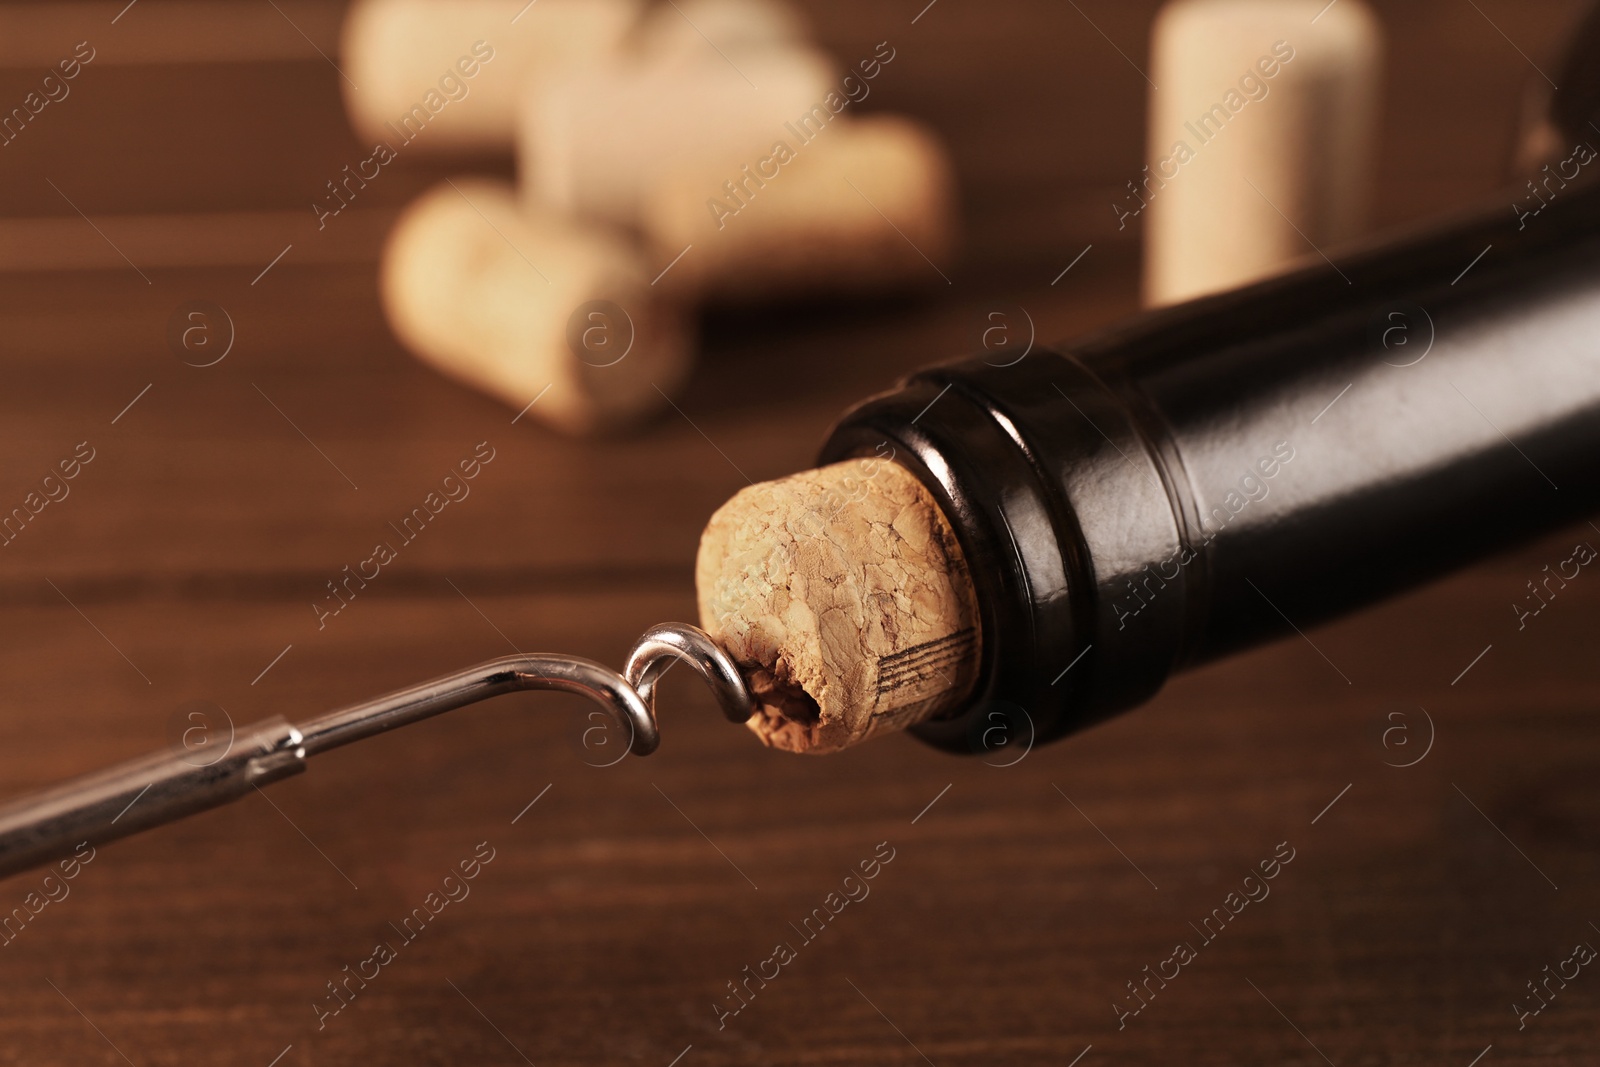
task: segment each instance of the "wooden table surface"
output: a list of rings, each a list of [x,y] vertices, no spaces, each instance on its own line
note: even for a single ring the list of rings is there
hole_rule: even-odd
[[[666,682],[660,753],[614,764],[576,697],[506,697],[319,758],[309,773],[223,809],[104,848],[0,949],[0,1063],[37,1064],[899,1064],[1592,1064],[1600,1025],[1600,977],[1584,970],[1521,1027],[1512,1005],[1580,943],[1600,944],[1600,788],[1594,641],[1600,578],[1580,578],[1520,633],[1509,607],[1541,569],[1600,533],[1585,524],[1374,610],[1178,679],[1140,711],[1001,767],[949,756],[900,736],[820,759],[766,752],[683,671]],[[95,458],[0,556],[0,787],[7,795],[160,746],[198,700],[241,724],[275,714],[297,719],[511,650],[567,651],[614,663],[648,623],[694,617],[691,564],[700,526],[744,482],[803,469],[838,411],[915,366],[970,349],[990,309],[1020,302],[1050,338],[1094,328],[1136,310],[1136,247],[1107,206],[1138,165],[1149,3],[940,2],[910,24],[922,2],[813,5],[818,37],[845,58],[888,38],[901,52],[880,102],[932,121],[950,140],[964,183],[969,242],[949,285],[919,298],[714,314],[680,411],[614,441],[567,441],[422,368],[391,340],[377,309],[372,252],[393,209],[457,163],[409,163],[336,233],[316,235],[306,204],[358,147],[344,128],[335,73],[291,32],[290,14],[330,53],[339,10],[291,5],[250,32],[254,58],[167,53],[194,12],[260,20],[250,5],[140,3],[111,24],[120,3],[11,7],[96,43],[103,61],[0,158],[0,504],[9,509],[84,441]],[[1573,3],[1381,4],[1391,33],[1378,220],[1391,225],[1464,203],[1502,187],[1522,89],[1559,43]],[[402,555],[320,631],[310,604],[481,441],[496,458]],[[225,306],[238,337],[226,360],[202,370],[177,361],[165,337],[172,310],[196,297]],[[1262,860],[1294,855],[1210,944],[1194,930]],[[813,942],[795,929],[877,851],[894,857]],[[394,929],[474,853],[494,858],[409,942]],[[1198,956],[1119,1029],[1116,1005],[1183,940]],[[782,942],[796,957],[721,1025],[716,1005]],[[395,954],[337,1015],[328,991],[383,941]],[[0,916],[45,890],[33,873],[0,883]],[[18,60],[0,74],[6,101],[36,77]]]

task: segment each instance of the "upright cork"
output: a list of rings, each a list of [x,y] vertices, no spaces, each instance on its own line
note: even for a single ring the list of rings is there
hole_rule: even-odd
[[[1144,214],[1144,296],[1147,306],[1167,305],[1247,284],[1362,233],[1372,191],[1383,54],[1381,25],[1369,5],[1357,0],[1176,0],[1163,6],[1152,28],[1151,79],[1160,89],[1149,94],[1147,168],[1127,182],[1111,206],[1120,230]]]
[[[834,752],[886,731],[902,729],[957,708],[972,691],[978,673],[981,643],[975,592],[953,530],[929,491],[911,474],[888,458],[870,457],[847,461],[744,489],[715,513],[701,538],[696,576],[701,624],[740,666],[760,706],[748,724],[768,746],[803,753]]]

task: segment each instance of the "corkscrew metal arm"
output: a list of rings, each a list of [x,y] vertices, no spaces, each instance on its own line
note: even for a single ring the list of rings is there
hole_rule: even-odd
[[[166,750],[56,785],[0,806],[0,878],[67,855],[84,841],[97,845],[238,799],[255,788],[304,771],[308,757],[504,693],[529,690],[559,690],[580,694],[600,704],[630,737],[629,750],[636,755],[650,755],[660,743],[653,698],[656,683],[676,659],[689,663],[710,686],[728,720],[742,723],[754,710],[750,694],[732,661],[703,631],[682,623],[653,626],[635,644],[622,675],[594,661],[554,653],[503,657],[317,717],[297,726],[277,717],[238,730],[221,757]]]

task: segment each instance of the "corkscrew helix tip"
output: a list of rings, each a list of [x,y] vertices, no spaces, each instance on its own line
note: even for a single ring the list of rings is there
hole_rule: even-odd
[[[652,753],[660,743],[654,704],[657,682],[678,659],[688,663],[707,683],[729,721],[744,722],[754,711],[753,699],[734,663],[706,632],[689,624],[663,623],[647,629],[631,649],[623,674],[580,656],[538,653],[503,657],[323,715],[297,726],[277,717],[242,728],[200,751],[177,747],[73,779],[0,806],[0,877],[56,859],[86,841],[99,844],[237,799],[257,787],[303,771],[310,756],[500,694],[528,690],[557,690],[578,693],[598,703],[629,736],[628,751],[640,756]]]
[[[626,679],[653,712],[655,684],[674,663],[681,660],[692,666],[711,690],[725,716],[730,722],[743,723],[754,713],[754,701],[742,675],[726,652],[703,629],[684,623],[663,623],[651,627],[638,639],[629,654],[624,671]]]

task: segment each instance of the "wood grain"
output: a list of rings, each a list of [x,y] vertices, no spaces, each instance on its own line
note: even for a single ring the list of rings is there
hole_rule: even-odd
[[[512,696],[320,758],[307,774],[225,809],[107,847],[0,954],[0,1063],[289,1064],[749,1064],[1446,1063],[1589,1063],[1599,1032],[1600,979],[1584,973],[1518,1031],[1525,982],[1599,935],[1594,638],[1600,579],[1583,577],[1520,633],[1509,605],[1541,567],[1600,534],[1582,525],[1391,604],[1179,679],[1145,709],[1002,767],[947,756],[900,736],[814,760],[761,749],[686,676],[666,680],[661,752],[614,765],[576,698]],[[1148,4],[940,3],[910,24],[916,5],[817,4],[817,33],[846,58],[888,36],[903,51],[874,101],[928,118],[950,138],[965,185],[969,244],[950,285],[922,299],[713,313],[698,374],[675,412],[623,439],[573,443],[428,373],[397,348],[379,318],[370,262],[286,258],[250,284],[292,233],[248,256],[208,250],[199,229],[188,262],[136,271],[110,253],[101,270],[0,271],[0,502],[9,506],[84,439],[97,457],[16,541],[0,549],[0,788],[8,794],[160,746],[180,705],[213,700],[237,723],[317,712],[512,649],[564,650],[615,663],[645,625],[693,615],[693,550],[704,519],[741,485],[805,467],[836,412],[915,366],[973,349],[992,309],[1026,306],[1045,339],[1095,328],[1135,310],[1135,257],[1106,204],[1138,162]],[[302,62],[93,67],[53,120],[3,152],[6,212],[84,226],[42,179],[55,179],[89,216],[297,210],[350,153],[332,69],[312,55]],[[1556,44],[1574,4],[1440,3],[1382,4],[1392,38],[1381,219],[1400,223],[1492,193],[1502,180],[1520,88]],[[488,440],[497,459],[353,604],[319,631],[311,603],[476,442]],[[319,1031],[315,1003],[482,841],[496,853],[471,886]],[[1296,859],[1124,1027],[1112,1007],[1283,841]],[[237,347],[215,368],[186,367],[166,347],[168,316],[195,296],[222,303],[237,324]],[[895,857],[813,942],[793,930],[883,841]],[[720,1030],[714,1004],[782,941],[797,955]],[[375,191],[374,211],[393,209],[446,168],[420,163]],[[0,883],[0,912],[20,905],[42,875]],[[1,94],[33,77],[9,70]]]

